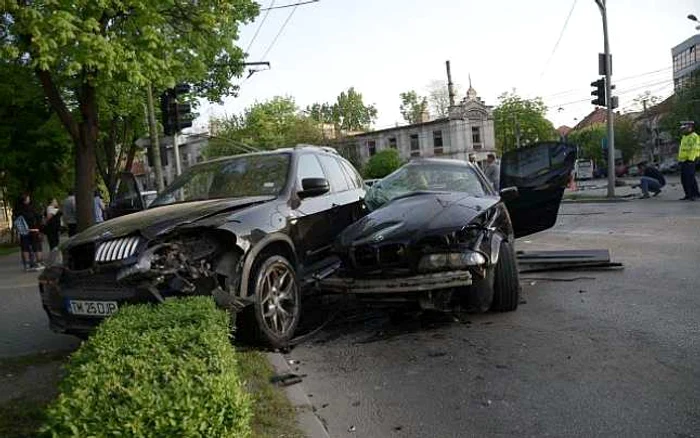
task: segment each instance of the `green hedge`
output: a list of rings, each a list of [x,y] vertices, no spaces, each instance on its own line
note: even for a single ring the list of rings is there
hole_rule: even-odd
[[[197,297],[168,301],[161,305],[127,306],[102,324],[95,333],[71,358],[67,366],[67,376],[61,381],[59,398],[47,410],[48,419],[43,431],[49,437],[249,437],[252,412],[251,399],[245,392],[237,371],[236,354],[229,341],[229,317],[218,309],[210,298]]]

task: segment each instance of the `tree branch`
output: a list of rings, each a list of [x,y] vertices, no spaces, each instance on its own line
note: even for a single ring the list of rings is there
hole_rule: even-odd
[[[80,139],[80,135],[79,128],[72,114],[68,109],[49,71],[37,69],[36,73],[41,83],[50,104],[76,144]]]

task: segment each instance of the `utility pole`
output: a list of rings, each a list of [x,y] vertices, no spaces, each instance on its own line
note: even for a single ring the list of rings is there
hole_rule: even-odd
[[[450,107],[454,106],[455,104],[455,98],[454,85],[452,81],[451,73],[450,62],[448,59],[446,62],[446,67],[448,83],[448,87],[449,103]]]
[[[612,90],[612,80],[611,82],[612,73],[611,58],[609,45],[606,0],[595,0],[600,10],[603,24],[604,44],[605,70],[605,80],[607,111],[608,165],[608,188],[607,195],[610,199],[615,197],[615,151],[613,118],[614,120]]]
[[[159,193],[165,189],[162,172],[162,168],[160,150],[158,139],[158,134],[155,117],[155,112],[153,98],[152,87],[149,83],[147,87],[147,95],[148,117],[149,126],[150,146],[152,153],[153,161],[153,165],[156,181],[156,186]]]

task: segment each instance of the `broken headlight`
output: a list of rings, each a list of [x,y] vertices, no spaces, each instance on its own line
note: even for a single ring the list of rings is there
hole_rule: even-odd
[[[420,260],[418,267],[420,272],[425,272],[455,269],[464,269],[473,266],[480,266],[486,263],[486,257],[481,253],[473,251],[465,251],[463,252],[437,253],[424,255]]]

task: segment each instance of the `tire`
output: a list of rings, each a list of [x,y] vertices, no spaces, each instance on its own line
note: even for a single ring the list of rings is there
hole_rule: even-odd
[[[518,307],[520,296],[520,284],[515,253],[512,244],[506,241],[502,241],[500,245],[499,255],[494,274],[494,292],[491,310],[500,312],[515,311]]]
[[[250,338],[274,348],[285,348],[293,337],[300,319],[301,309],[301,293],[295,270],[289,261],[284,256],[273,254],[262,254],[254,264],[250,278],[249,293],[253,300],[253,305],[246,309],[238,329],[243,333],[245,338]]]
[[[494,267],[489,267],[486,271],[485,277],[473,281],[471,286],[460,288],[461,297],[461,303],[465,310],[471,313],[483,313],[488,311],[492,306],[494,295]]]

